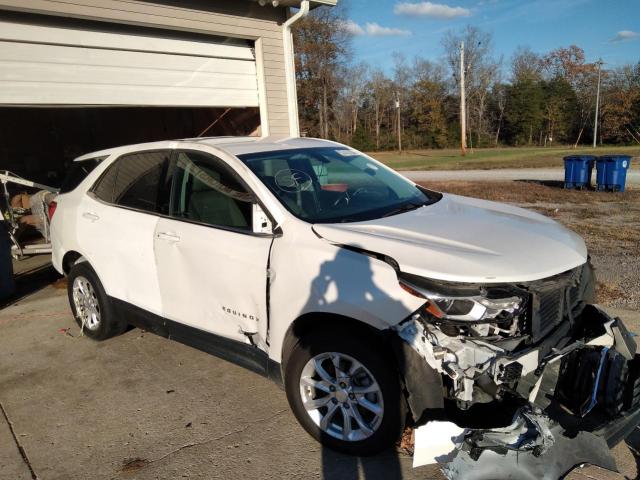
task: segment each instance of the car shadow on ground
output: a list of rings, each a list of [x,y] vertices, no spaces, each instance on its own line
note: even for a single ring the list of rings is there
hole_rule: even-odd
[[[363,479],[368,480],[384,480],[399,479],[403,478],[399,455],[401,454],[397,450],[392,449],[371,457],[359,457],[338,453],[323,446],[322,453],[322,478],[326,480],[332,479],[351,480]]]
[[[50,263],[42,265],[35,266],[15,275],[14,278],[16,288],[14,294],[7,298],[0,300],[0,310],[15,303],[24,298],[60,280],[61,276],[53,267]]]

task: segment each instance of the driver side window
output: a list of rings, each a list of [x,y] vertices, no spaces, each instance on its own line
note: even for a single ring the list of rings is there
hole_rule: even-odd
[[[252,209],[253,195],[244,188],[233,171],[220,160],[201,152],[187,151],[177,151],[175,159],[175,166],[170,203],[170,216],[212,226],[252,231]]]

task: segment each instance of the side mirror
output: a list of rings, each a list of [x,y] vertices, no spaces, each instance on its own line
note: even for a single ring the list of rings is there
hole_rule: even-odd
[[[253,203],[252,209],[253,229],[253,233],[268,234],[273,234],[273,227],[271,221],[262,208],[258,203]]]

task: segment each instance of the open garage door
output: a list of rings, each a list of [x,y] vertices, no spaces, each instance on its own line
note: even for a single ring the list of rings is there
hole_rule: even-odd
[[[234,45],[212,39],[181,39],[161,32],[131,33],[109,32],[84,29],[76,25],[51,26],[0,20],[0,105],[68,105],[231,107],[259,107],[255,57],[251,45]]]
[[[256,65],[252,41],[83,20],[3,12],[0,16],[0,170],[10,170],[24,177],[49,185],[58,186],[73,158],[92,151],[134,143],[201,136],[260,134],[260,114]]]

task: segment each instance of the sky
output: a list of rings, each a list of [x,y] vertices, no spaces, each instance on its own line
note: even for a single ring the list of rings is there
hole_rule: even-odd
[[[462,30],[468,23],[491,33],[494,41],[494,51],[498,59],[502,54],[506,65],[518,46],[526,46],[538,53],[544,53],[561,46],[577,45],[584,49],[587,61],[592,62],[602,57],[606,69],[640,61],[640,0],[452,0],[445,3],[414,0],[338,0],[346,4],[348,19],[347,26],[354,34],[354,62],[362,61],[376,65],[391,73],[393,66],[393,52],[403,52],[409,59],[418,56],[434,61],[443,59],[442,37],[449,30]]]

